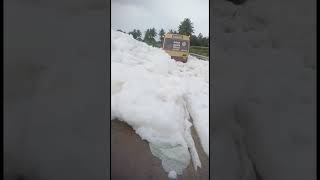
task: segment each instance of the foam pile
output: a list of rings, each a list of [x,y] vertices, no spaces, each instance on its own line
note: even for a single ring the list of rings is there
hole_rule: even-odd
[[[116,119],[125,122],[131,126],[141,138],[148,141],[152,153],[162,160],[163,169],[167,172],[175,172],[182,175],[183,170],[189,165],[191,158],[195,169],[202,166],[191,134],[191,126],[194,125],[201,142],[203,149],[209,157],[209,73],[209,63],[190,57],[187,63],[176,62],[166,53],[162,49],[151,47],[144,43],[133,39],[130,35],[112,30],[111,35],[111,94],[111,112],[112,120]]]

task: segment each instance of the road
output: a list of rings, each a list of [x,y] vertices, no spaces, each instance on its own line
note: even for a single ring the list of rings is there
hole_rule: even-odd
[[[168,179],[167,173],[163,169],[161,165],[161,161],[157,157],[153,156],[150,150],[149,146],[147,142],[142,140],[134,131],[131,127],[122,122],[116,120],[111,122],[111,178],[114,180],[138,179],[141,180],[163,180]],[[196,145],[202,165],[202,167],[196,171],[195,173],[192,162],[185,171],[182,176],[178,177],[178,179],[189,180],[204,180],[209,179],[209,160],[207,156],[202,149],[198,137],[197,137],[194,129],[192,129],[192,132]]]

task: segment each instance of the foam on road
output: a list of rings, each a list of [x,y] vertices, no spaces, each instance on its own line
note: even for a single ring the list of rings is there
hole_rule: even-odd
[[[161,49],[151,47],[144,43],[133,39],[130,35],[112,30],[111,37],[111,57],[112,61],[111,88],[112,93],[111,98],[111,112],[112,119],[118,119],[125,122],[131,126],[141,138],[148,141],[153,154],[161,159],[163,167],[166,172],[174,171],[179,175],[188,166],[191,158],[195,168],[202,166],[198,156],[191,133],[190,127],[194,125],[201,142],[203,149],[209,157],[209,74],[209,62],[190,57],[187,63],[178,62],[171,60],[170,56]]]

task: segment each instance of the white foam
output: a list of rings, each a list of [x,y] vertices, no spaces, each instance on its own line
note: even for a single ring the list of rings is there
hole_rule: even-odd
[[[172,170],[179,174],[187,167],[191,158],[195,168],[201,167],[201,163],[191,135],[190,127],[194,124],[205,152],[209,155],[208,147],[209,141],[209,127],[208,106],[209,102],[208,95],[209,88],[208,81],[208,62],[202,61],[195,58],[191,57],[187,63],[182,63],[174,61],[161,49],[151,47],[142,42],[136,41],[130,36],[126,34],[112,30],[111,37],[112,60],[111,89],[111,113],[112,119],[117,119],[125,122],[132,126],[138,135],[149,142],[151,151],[155,156],[159,157],[162,161],[163,168],[168,172]],[[190,121],[189,113],[192,118],[192,122]]]
[[[171,171],[168,173],[168,177],[171,179],[177,179],[177,173],[175,171]]]

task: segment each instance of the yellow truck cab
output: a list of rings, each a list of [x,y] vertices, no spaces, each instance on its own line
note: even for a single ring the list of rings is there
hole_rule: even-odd
[[[190,36],[168,33],[164,35],[163,48],[171,57],[171,59],[174,59],[178,61],[187,62],[187,61],[189,54],[190,40]]]

